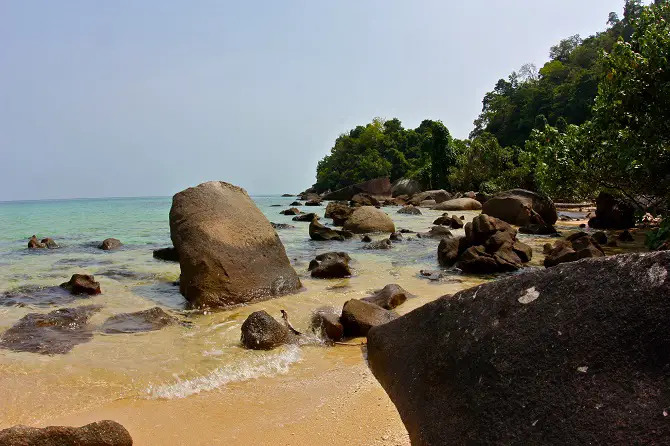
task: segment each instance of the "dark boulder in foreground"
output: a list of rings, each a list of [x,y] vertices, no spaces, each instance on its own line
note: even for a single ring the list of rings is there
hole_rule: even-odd
[[[318,255],[310,263],[308,269],[311,273],[311,277],[325,279],[342,278],[351,276],[351,270],[349,266],[350,256],[344,252],[330,252]]]
[[[397,313],[385,309],[375,304],[356,299],[351,299],[344,304],[340,321],[344,328],[344,333],[346,337],[353,337],[366,336],[369,330],[375,326],[384,324],[398,317]]]
[[[99,249],[104,250],[114,250],[119,248],[123,245],[122,244],[118,239],[112,238],[108,238],[103,241],[99,247]]]
[[[391,310],[404,303],[408,298],[415,297],[409,293],[402,287],[396,284],[390,284],[379,290],[375,291],[373,295],[366,297],[360,300],[371,303],[388,310]]]
[[[16,351],[44,354],[65,354],[72,350],[76,345],[90,341],[94,335],[88,324],[88,319],[103,307],[96,305],[88,305],[74,308],[63,308],[45,314],[35,313],[30,313],[21,318],[16,324],[2,334],[0,338],[0,348]]]
[[[604,252],[600,245],[589,234],[582,232],[578,232],[571,235],[564,240],[557,241],[546,254],[544,261],[544,267],[551,267],[563,263],[572,262],[586,258],[599,257],[605,256]]]
[[[265,311],[261,310],[255,312],[248,316],[241,328],[241,342],[246,348],[256,350],[270,350],[292,341],[293,335],[286,326],[280,323]]]
[[[311,329],[314,333],[318,334],[327,339],[334,341],[338,341],[342,339],[344,335],[344,329],[339,319],[339,316],[332,307],[323,307],[314,311],[311,320]]]
[[[353,234],[347,231],[336,230],[326,227],[315,219],[310,222],[309,228],[309,235],[312,240],[319,241],[329,241],[333,240],[338,241],[344,241],[345,239],[352,238]]]
[[[668,377],[670,366],[670,298],[670,252],[654,252],[584,260],[544,270],[535,270],[462,291],[450,298],[442,297],[396,320],[372,329],[368,334],[367,352],[370,367],[395,404],[406,427],[413,445],[515,444],[596,445],[666,444],[670,437]]]
[[[100,327],[100,331],[110,334],[121,333],[133,333],[153,331],[158,330],[164,327],[178,323],[178,319],[170,315],[159,307],[153,307],[153,308],[137,312],[117,314],[108,318]]]
[[[602,191],[596,199],[596,216],[590,219],[588,224],[591,228],[600,229],[627,229],[635,226],[635,208],[629,203],[622,199],[613,196]]]
[[[119,423],[107,419],[80,427],[50,426],[43,428],[37,428],[19,425],[0,431],[0,445],[5,446],[106,446],[132,446],[133,441],[128,431]]]
[[[551,225],[555,224],[558,219],[557,211],[553,202],[550,198],[524,189],[515,189],[498,193],[484,203],[482,209],[482,213],[498,218],[508,223],[519,226],[524,226],[530,224],[544,224]]]
[[[101,290],[99,282],[96,282],[93,275],[79,274],[73,274],[70,280],[60,285],[63,288],[69,291],[74,295],[78,295],[82,294],[93,295],[101,294]]]
[[[165,248],[158,249],[153,251],[153,257],[161,260],[175,262],[179,262],[179,255],[177,251],[174,247],[169,247]]]
[[[173,198],[170,214],[170,230],[173,244],[179,254],[181,271],[180,282],[180,293],[195,307],[222,308],[257,301],[288,294],[297,291],[301,286],[300,280],[291,265],[278,235],[269,222],[243,189],[224,182],[208,182],[177,193]]]

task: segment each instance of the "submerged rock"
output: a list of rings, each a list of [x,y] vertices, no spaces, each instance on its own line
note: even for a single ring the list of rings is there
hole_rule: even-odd
[[[261,310],[255,312],[248,316],[241,328],[241,342],[246,348],[256,350],[270,350],[287,343],[291,342],[293,337],[292,334],[286,326],[280,323],[265,311]]]
[[[16,324],[2,334],[0,338],[0,348],[16,351],[44,354],[65,354],[72,350],[76,345],[90,341],[94,335],[88,324],[89,318],[103,307],[96,305],[88,305],[74,308],[66,308],[55,310],[46,314],[36,313],[30,313],[21,318]]]
[[[312,220],[309,226],[309,235],[312,240],[319,241],[329,241],[333,240],[338,241],[344,241],[345,239],[352,238],[353,234],[347,231],[336,230],[327,227],[320,223],[316,220]]]
[[[79,274],[73,274],[70,280],[60,285],[64,289],[69,290],[71,294],[76,295],[82,294],[93,295],[101,294],[101,290],[99,282],[96,282],[93,275]]]
[[[73,295],[63,288],[56,286],[50,286],[46,287],[33,285],[27,285],[10,290],[5,292],[0,295],[0,306],[17,306],[21,307],[26,306],[47,307],[51,306],[68,304],[77,300],[83,297],[89,297],[86,295]]]
[[[179,262],[179,255],[177,251],[174,247],[169,247],[165,248],[158,249],[153,251],[153,257],[161,260],[175,262]]]
[[[153,308],[137,312],[117,314],[108,318],[100,327],[100,331],[110,334],[123,333],[133,333],[153,331],[158,330],[164,327],[178,323],[178,319],[170,315],[159,307],[153,307]]]
[[[174,196],[170,213],[170,228],[172,241],[179,254],[181,271],[180,292],[194,307],[227,307],[262,300],[295,292],[301,287],[300,280],[291,265],[279,237],[268,221],[242,188],[223,182],[209,182],[181,191]]]
[[[56,249],[60,247],[52,238],[45,238],[41,240],[41,244],[45,245],[48,249]]]
[[[437,204],[436,206],[431,209],[436,210],[445,211],[466,210],[482,210],[482,204],[476,200],[472,198],[458,198],[456,199],[448,200]]]
[[[315,333],[327,339],[334,341],[340,341],[344,335],[344,329],[339,319],[341,319],[332,307],[323,307],[314,311],[311,320],[311,330]]]
[[[548,197],[523,189],[514,189],[505,192],[501,192],[488,199],[481,209],[483,213],[500,219],[508,223],[520,226],[524,226],[530,224],[542,224],[553,225],[559,219],[553,201]]]
[[[422,213],[420,209],[410,204],[410,205],[405,206],[398,210],[397,213],[401,214],[410,215],[422,215]]]
[[[384,240],[373,241],[363,246],[362,248],[368,250],[383,250],[392,249],[393,245],[390,239],[382,239]]]
[[[107,419],[80,427],[50,426],[43,428],[37,428],[19,425],[0,431],[0,445],[7,446],[64,446],[68,445],[77,446],[132,446],[133,441],[128,431],[119,423]]]
[[[409,293],[402,287],[396,284],[390,284],[379,290],[375,291],[373,295],[360,299],[363,301],[374,304],[387,310],[391,310],[397,307],[403,303],[409,298],[414,297],[413,295]]]
[[[272,227],[275,229],[281,229],[279,230],[288,229],[293,229],[296,227],[288,224],[278,223],[271,222]]]
[[[369,330],[375,326],[384,324],[398,317],[396,313],[383,308],[371,303],[356,299],[348,300],[344,305],[340,321],[344,328],[344,333],[346,337],[353,337],[366,336]]]
[[[351,270],[349,266],[350,256],[344,252],[330,252],[318,255],[310,263],[308,269],[311,273],[311,277],[325,279],[342,278],[351,276]]]
[[[390,233],[395,232],[395,226],[391,218],[386,213],[381,210],[371,206],[362,206],[354,210],[349,218],[344,225],[344,229],[351,232],[360,234],[361,233],[385,232]]]
[[[670,404],[667,391],[668,353],[670,346],[669,316],[670,312],[670,253],[650,253],[591,259],[543,270],[534,270],[462,291],[449,298],[441,298],[386,324],[369,330],[367,347],[369,366],[396,406],[414,444],[427,445],[467,444],[553,444],[570,445],[602,444],[615,445],[642,444],[664,444],[670,436],[670,424],[663,414]]]
[[[108,238],[103,241],[99,247],[99,249],[104,250],[114,250],[119,248],[123,245],[122,244],[118,239],[112,238]]]

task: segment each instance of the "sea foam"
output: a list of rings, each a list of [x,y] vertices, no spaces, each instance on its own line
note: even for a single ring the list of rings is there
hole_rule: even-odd
[[[175,382],[167,384],[151,385],[145,390],[149,399],[175,399],[184,398],[201,392],[214,390],[232,382],[245,381],[262,377],[269,377],[288,373],[290,365],[300,361],[302,357],[300,350],[297,346],[291,345],[278,351],[269,353],[248,352],[254,356],[220,367],[205,375],[188,379],[179,379]]]

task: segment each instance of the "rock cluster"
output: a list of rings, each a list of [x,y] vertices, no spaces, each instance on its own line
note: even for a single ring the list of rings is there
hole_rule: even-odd
[[[551,267],[562,263],[573,262],[584,258],[599,257],[605,256],[603,249],[597,241],[591,236],[584,232],[576,232],[565,239],[557,241],[554,245],[546,254],[544,261],[544,267]]]

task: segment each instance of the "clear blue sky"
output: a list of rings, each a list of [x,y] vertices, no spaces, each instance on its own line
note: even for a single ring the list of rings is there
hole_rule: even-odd
[[[314,183],[316,161],[328,153],[337,135],[376,116],[401,119],[406,127],[416,127],[424,118],[441,119],[456,137],[466,137],[481,107],[481,98],[498,80],[528,61],[540,66],[547,60],[549,47],[565,37],[578,33],[585,36],[604,29],[609,11],[621,12],[624,0],[460,0],[293,0],[225,1],[127,0],[105,1],[79,0],[4,0],[0,2],[0,200],[83,197],[169,195],[200,182],[217,179],[241,185],[252,194],[298,192]]]

